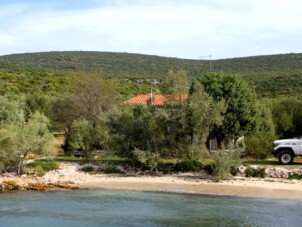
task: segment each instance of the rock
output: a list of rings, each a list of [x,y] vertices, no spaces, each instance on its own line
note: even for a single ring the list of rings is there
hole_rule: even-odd
[[[24,191],[28,190],[39,191],[43,191],[53,189],[61,189],[76,190],[80,188],[73,183],[74,182],[66,181],[68,182],[63,182],[47,183],[41,182],[43,183],[34,183],[20,184],[16,184],[16,185],[4,182],[3,181],[1,185],[0,183],[0,191],[2,192],[14,190],[19,190]]]
[[[277,168],[267,168],[266,171],[267,176],[273,178],[288,178],[289,174],[289,172],[293,172],[291,171],[290,171],[284,168],[279,168],[275,167]]]
[[[237,168],[237,173],[241,174],[245,174],[246,167],[244,166],[240,166],[238,167]]]
[[[302,175],[302,168],[292,169],[289,170],[289,169],[277,167],[272,167],[274,168],[266,168],[265,170],[267,177],[272,178],[280,178],[287,179],[290,175],[295,174],[297,174]],[[235,170],[234,174],[237,176],[245,176],[245,170],[248,168],[244,166],[239,166],[235,168]],[[249,168],[257,169],[258,168],[263,168],[255,165],[252,166],[249,166]]]

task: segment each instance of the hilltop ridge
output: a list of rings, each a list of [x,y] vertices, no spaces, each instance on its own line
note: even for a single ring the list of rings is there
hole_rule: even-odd
[[[29,71],[57,71],[61,72],[68,71],[85,71],[95,69],[102,69],[108,74],[116,76],[151,77],[158,77],[165,76],[169,69],[182,69],[187,70],[190,76],[195,76],[210,69],[209,60],[195,60],[139,54],[112,52],[78,51],[68,51],[58,52],[55,51],[51,52],[29,53],[20,54],[16,54],[0,56],[0,69],[4,70]],[[233,73],[246,73],[278,71],[292,72],[296,70],[300,71],[302,63],[302,54],[290,53],[292,54],[269,55],[246,57],[235,58],[215,60],[211,60],[213,71],[221,71]]]
[[[11,83],[12,78],[8,79],[7,74],[13,75],[22,74],[30,75],[38,73],[41,78],[49,72],[57,74],[65,74],[69,72],[90,71],[97,69],[103,70],[107,76],[125,79],[135,78],[146,79],[162,79],[166,76],[169,69],[177,70],[182,69],[186,70],[190,78],[192,78],[210,70],[210,60],[194,60],[139,54],[112,52],[80,51],[64,51],[60,52],[55,51],[49,52],[16,54],[0,56],[0,79],[4,77]],[[240,75],[249,82],[255,86],[258,93],[262,96],[280,94],[298,94],[302,92],[302,53],[291,53],[289,54],[269,55],[212,60],[212,71],[216,72],[235,73]]]

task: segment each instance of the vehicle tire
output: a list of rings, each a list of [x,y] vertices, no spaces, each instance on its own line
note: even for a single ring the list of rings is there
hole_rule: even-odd
[[[278,159],[281,164],[286,164],[284,165],[290,164],[292,163],[294,159],[294,155],[293,152],[286,150],[284,151],[283,151],[278,155]]]

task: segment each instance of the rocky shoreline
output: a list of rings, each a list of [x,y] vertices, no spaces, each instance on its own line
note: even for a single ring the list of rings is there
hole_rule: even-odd
[[[8,174],[0,176],[0,192],[5,192],[15,190],[19,190],[23,191],[30,190],[36,191],[57,190],[107,189],[145,190],[147,191],[154,190],[191,192],[220,194],[242,196],[264,197],[287,198],[293,198],[302,199],[302,181],[296,179],[291,181],[288,177],[293,174],[302,174],[302,168],[295,168],[267,167],[264,169],[258,166],[248,166],[250,167],[241,166],[237,167],[234,175],[227,180],[222,182],[214,182],[212,176],[204,171],[193,173],[164,174],[160,172],[156,172],[144,171],[119,165],[113,166],[124,173],[121,174],[105,174],[96,170],[111,167],[111,164],[98,164],[94,165],[90,164],[95,170],[94,174],[85,173],[80,169],[88,165],[80,165],[77,163],[65,163],[60,163],[60,168],[47,173],[43,177],[22,175],[22,177],[13,176]],[[267,174],[265,178],[246,177],[246,168],[262,169]]]
[[[27,182],[27,183],[11,180],[5,180],[0,183],[0,192],[17,191],[15,190],[22,191],[36,191],[55,190],[61,189],[72,190],[76,190],[81,189],[77,186],[72,182],[62,182],[48,183],[40,182],[42,183]]]
[[[61,163],[59,169],[48,172],[45,176],[41,177],[35,176],[31,176],[23,175],[19,177],[9,174],[5,174],[0,177],[0,192],[14,191],[15,190],[26,191],[30,190],[35,191],[58,190],[74,190],[85,189],[79,187],[77,183],[77,176],[84,178],[86,174],[80,171],[77,164]]]

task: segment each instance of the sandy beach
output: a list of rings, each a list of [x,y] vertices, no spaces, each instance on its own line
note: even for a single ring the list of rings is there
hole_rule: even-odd
[[[115,174],[89,174],[78,170],[78,165],[75,163],[61,163],[60,169],[47,173],[44,177],[32,179],[20,178],[19,181],[27,182],[28,181],[47,182],[74,182],[79,188],[98,189],[132,190],[147,191],[160,191],[180,193],[212,194],[219,195],[239,196],[246,197],[276,198],[302,200],[302,181],[296,180],[292,180],[265,178],[264,179],[256,178],[233,177],[228,180],[224,181],[218,183],[194,173],[166,175],[162,176],[127,176]],[[5,180],[19,180],[15,177],[11,178],[4,177],[0,177],[0,183]]]
[[[296,180],[277,179],[267,178],[262,179],[256,178],[233,177],[229,180],[220,182],[214,182],[199,175],[194,173],[159,176],[127,176],[115,174],[96,174],[92,175],[78,171],[77,166],[72,164],[66,165],[65,163],[61,170],[58,170],[56,176],[57,180],[74,181],[80,188],[99,189],[139,190],[142,191],[161,191],[185,193],[211,194],[250,197],[275,198],[294,199],[302,200],[302,181]],[[47,175],[44,178],[45,181],[48,177]],[[50,174],[49,179],[53,178]],[[63,174],[59,172],[63,170]]]
[[[212,181],[193,179],[188,176],[184,177],[175,176],[153,177],[125,177],[119,176],[97,175],[78,183],[80,187],[92,189],[112,189],[129,190],[152,191],[160,191],[184,193],[213,194],[235,196],[252,197],[273,198],[296,199],[302,200],[302,182],[280,181],[270,181],[269,179],[263,180],[259,179],[239,178],[240,179],[233,178],[233,179],[217,183]]]

